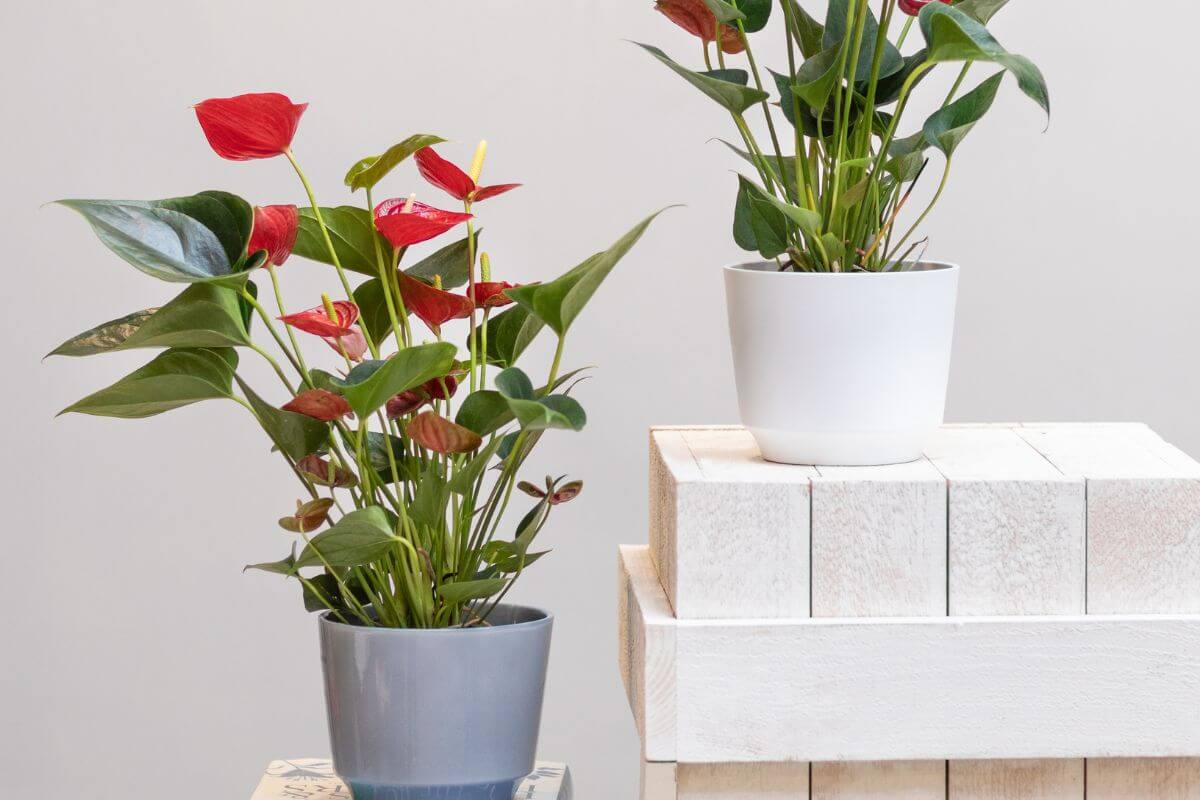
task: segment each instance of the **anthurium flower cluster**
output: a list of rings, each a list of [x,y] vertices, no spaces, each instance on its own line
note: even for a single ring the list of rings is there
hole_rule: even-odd
[[[692,58],[677,61],[660,48],[645,44],[639,46],[730,115],[734,139],[724,143],[749,166],[739,176],[733,211],[733,238],[740,247],[777,264],[779,270],[805,272],[876,272],[908,269],[922,260],[928,240],[921,229],[946,188],[957,147],[990,109],[1004,79],[1011,75],[1019,89],[1049,115],[1049,94],[1042,74],[1033,62],[1004,48],[986,26],[1009,0],[826,0],[823,19],[815,18],[796,0],[656,0],[655,9],[693,38],[677,37],[677,46]],[[937,96],[934,112],[915,127],[907,128],[912,98],[927,76],[946,66],[957,72],[948,94]],[[774,12],[786,49],[771,69],[755,48]],[[940,162],[941,178],[920,203],[912,193],[931,159]],[[761,116],[767,136],[756,136],[752,118]],[[985,70],[991,74],[977,83],[975,76]]]
[[[542,554],[529,550],[554,508],[578,496],[582,483],[564,478],[546,478],[544,490],[521,477],[528,457],[545,433],[581,430],[587,415],[574,395],[577,372],[563,372],[566,320],[573,319],[655,218],[649,216],[601,252],[548,283],[522,283],[510,269],[494,269],[492,254],[481,251],[476,225],[479,204],[519,188],[520,183],[481,184],[487,146],[481,142],[465,172],[432,148],[452,149],[444,138],[425,133],[406,137],[379,154],[356,160],[345,176],[356,201],[320,205],[293,147],[306,105],[277,92],[208,99],[194,105],[200,129],[215,155],[234,162],[282,156],[297,177],[307,205],[257,197],[253,203],[222,190],[152,201],[66,200],[59,202],[80,213],[104,245],[136,270],[184,289],[162,305],[118,316],[66,340],[52,354],[74,357],[146,347],[160,352],[143,367],[78,401],[64,411],[129,419],[149,417],[205,400],[226,400],[264,430],[261,452],[280,456],[296,480],[298,498],[280,498],[284,558],[250,566],[295,580],[309,611],[325,611],[341,622],[389,627],[446,627],[482,624],[527,566]],[[294,270],[318,266],[334,279],[306,310],[286,309],[283,285]],[[557,337],[552,363],[533,373],[516,364],[539,333]],[[238,368],[243,357],[263,360],[276,383],[253,387]],[[510,514],[518,485],[536,501],[520,515]],[[387,179],[406,189],[378,202],[374,197]],[[458,229],[458,239],[415,252]],[[519,256],[495,258],[496,265],[519,264]],[[402,178],[400,169],[411,158],[417,168]]]

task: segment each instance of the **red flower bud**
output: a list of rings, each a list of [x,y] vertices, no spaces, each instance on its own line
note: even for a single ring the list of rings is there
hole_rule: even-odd
[[[447,375],[441,378],[431,379],[419,387],[402,392],[389,400],[386,405],[386,410],[388,417],[393,419],[411,413],[430,401],[447,399],[455,395],[458,385],[458,378],[454,375]]]
[[[283,410],[302,414],[318,420],[327,422],[335,420],[352,413],[349,403],[341,396],[323,389],[311,389],[300,393],[288,403],[282,406]]]
[[[356,304],[346,301],[334,301],[332,305],[336,313],[337,319],[332,319],[323,305],[304,311],[277,317],[286,324],[308,333],[323,337],[346,337],[354,332],[353,326],[359,316],[359,309]]]
[[[583,485],[582,481],[572,481],[555,490],[553,494],[549,496],[548,503],[552,506],[568,502],[580,494]],[[540,499],[547,499],[547,492],[527,481],[523,481],[518,484],[518,489],[531,496]]]
[[[744,48],[739,32],[728,25],[718,25],[714,14],[702,0],[656,0],[656,9],[677,25],[706,43],[716,41],[719,33],[720,39],[720,46],[723,52],[730,54],[740,53]]]
[[[473,313],[474,305],[467,297],[433,287],[400,271],[398,275],[401,296],[407,309],[418,316],[435,334],[445,322],[454,319],[467,318]]]
[[[341,488],[357,485],[358,479],[352,472],[339,466],[333,465],[328,461],[316,454],[311,454],[296,462],[296,470],[308,478],[312,483],[323,486]]]
[[[298,231],[298,211],[296,205],[273,205],[255,208],[253,228],[247,249],[248,255],[263,250],[267,251],[269,262],[280,267],[290,255],[294,247]]]
[[[472,218],[471,214],[437,209],[420,202],[413,202],[409,211],[404,210],[409,201],[405,198],[394,198],[380,203],[374,211],[376,226],[380,233],[396,248],[404,247],[431,239]]]
[[[205,100],[194,107],[199,122],[210,145],[220,157],[231,160],[251,160],[278,156],[290,148],[300,118],[308,104],[294,104],[284,95],[276,93],[244,94],[230,98],[217,98]]]
[[[454,164],[442,158],[430,147],[426,147],[417,153],[415,158],[421,175],[434,186],[441,189],[460,201],[482,201],[518,187],[522,184],[504,184],[481,187],[473,179]]]
[[[512,303],[514,301],[505,294],[508,289],[516,288],[514,284],[506,282],[477,282],[474,286],[474,292],[469,287],[465,297],[474,301],[477,309],[501,307]]]
[[[278,521],[282,528],[294,533],[308,533],[316,530],[328,521],[328,512],[335,502],[330,498],[320,498],[303,503],[297,500],[297,511],[291,516],[282,518]]]
[[[899,7],[901,11],[910,16],[918,16],[923,7],[935,0],[899,0]],[[939,0],[948,5],[952,4],[953,0]]]

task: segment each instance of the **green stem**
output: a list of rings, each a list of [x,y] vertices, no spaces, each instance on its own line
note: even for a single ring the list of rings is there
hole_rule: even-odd
[[[942,104],[943,108],[951,103],[965,80],[973,64],[973,61],[967,61],[962,68],[956,80]]]
[[[756,88],[763,93],[764,89],[759,70],[748,39],[742,20],[736,20],[737,28],[751,72]],[[766,98],[760,103],[766,121],[771,141],[779,164],[784,161],[772,115]],[[787,184],[780,175],[783,192],[783,199],[787,200],[790,196]],[[716,46],[720,48],[719,39]]]
[[[381,286],[385,299],[390,321],[398,346],[407,346],[408,342],[407,327],[407,317],[404,318],[405,325],[402,327],[396,311],[396,304],[393,298],[392,283],[387,276],[387,264],[375,225],[373,212],[374,206],[372,198],[372,190],[367,187],[366,193],[368,212],[371,216],[372,223],[374,247]]]
[[[477,339],[476,310],[474,306],[474,299],[476,295],[475,286],[476,237],[472,218],[466,221],[467,229],[468,267],[468,296],[472,301],[473,305],[469,320],[469,365],[470,389],[473,393],[477,388],[476,364],[477,354]],[[470,214],[471,205],[470,201],[464,201],[464,212]]]
[[[934,196],[922,213],[894,247],[889,246],[889,251],[884,260],[885,265],[890,258],[891,254],[901,249],[908,240],[919,228],[939,201],[947,185],[951,167],[952,160],[947,158],[942,177]]]
[[[308,386],[313,386],[310,374],[304,359],[303,354],[291,326],[285,324],[285,329],[288,337],[291,342],[297,364],[304,382]],[[278,309],[282,317],[287,315],[280,285],[274,265],[268,263],[266,268],[270,277]]]

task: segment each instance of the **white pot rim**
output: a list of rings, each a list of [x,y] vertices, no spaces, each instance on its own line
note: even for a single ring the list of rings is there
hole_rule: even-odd
[[[912,269],[883,272],[808,272],[780,271],[774,261],[759,261],[731,265],[724,267],[725,272],[743,275],[753,274],[764,280],[790,280],[800,278],[812,280],[832,280],[850,278],[862,280],[882,280],[926,277],[934,275],[943,275],[947,272],[960,272],[961,268],[958,264],[936,261],[921,261]]]

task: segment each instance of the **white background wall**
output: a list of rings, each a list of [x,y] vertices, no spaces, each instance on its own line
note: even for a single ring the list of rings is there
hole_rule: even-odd
[[[327,204],[342,202],[340,178],[350,163],[414,131],[436,132],[460,142],[442,151],[462,162],[481,136],[492,143],[486,178],[524,181],[527,188],[482,207],[486,246],[505,279],[548,279],[608,243],[648,210],[679,201],[610,280],[573,332],[567,361],[602,367],[580,393],[592,419],[584,434],[547,437],[537,468],[585,478],[585,493],[557,515],[546,535],[557,551],[529,574],[517,594],[558,614],[542,749],[545,758],[571,761],[584,799],[633,797],[638,750],[615,668],[614,546],[645,540],[645,439],[650,424],[732,421],[736,418],[719,267],[742,258],[729,234],[736,163],[711,137],[733,134],[719,110],[622,39],[652,41],[684,59],[693,42],[651,10],[650,0],[449,0],[414,2],[62,0],[5,4],[0,37],[0,180],[5,279],[0,321],[4,344],[1,577],[7,608],[0,630],[0,753],[7,794],[118,799],[177,783],[179,800],[246,797],[269,758],[327,753],[313,619],[302,613],[296,586],[239,570],[245,562],[283,554],[287,541],[274,522],[296,495],[247,418],[230,404],[208,403],[139,423],[52,414],[145,361],[146,353],[41,363],[42,353],[91,324],[164,301],[175,289],[137,274],[102,249],[79,219],[44,202],[63,197],[163,197],[220,186],[260,203],[304,201],[284,161],[230,164],[209,152],[188,106],[206,97],[274,89],[311,103],[295,145]],[[1056,110],[1050,130],[1011,83],[958,155],[955,179],[927,228],[935,236],[928,255],[965,265],[948,415],[953,420],[1145,420],[1193,453],[1200,452],[1195,360],[1200,282],[1192,246],[1197,225],[1193,37],[1200,11],[1183,0],[1152,4],[1017,0],[991,26],[1010,49],[1033,56],[1048,74]],[[337,284],[321,268],[295,259],[283,269],[294,308]],[[407,168],[387,185],[397,195],[419,186]],[[763,62],[782,68],[784,56],[759,47]]]

